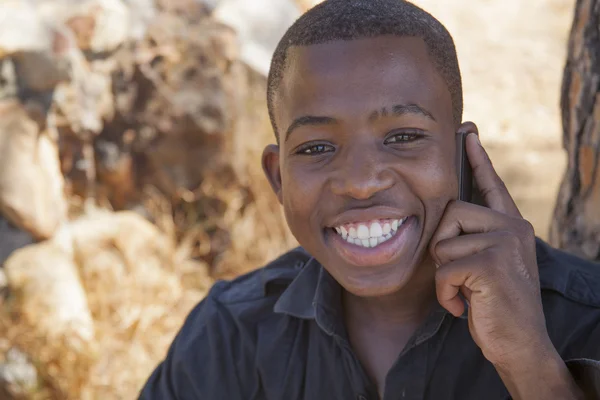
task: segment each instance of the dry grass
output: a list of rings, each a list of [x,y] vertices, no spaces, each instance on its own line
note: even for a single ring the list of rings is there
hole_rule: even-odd
[[[73,347],[72,336],[55,337],[51,339],[39,333],[36,321],[23,320],[16,311],[18,305],[3,307],[0,317],[0,336],[29,353],[45,381],[45,387],[32,398],[71,399],[128,399],[135,398],[142,384],[159,361],[164,357],[166,350],[190,309],[203,298],[212,283],[206,266],[187,258],[188,249],[172,246],[175,240],[134,214],[98,212],[82,217],[71,224],[70,229],[74,239],[74,256],[95,326],[95,338],[84,347]],[[168,217],[162,213],[163,221]]]

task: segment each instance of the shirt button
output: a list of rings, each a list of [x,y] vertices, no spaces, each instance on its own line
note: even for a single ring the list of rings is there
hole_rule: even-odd
[[[367,399],[364,395],[360,394],[358,395],[357,396],[357,400],[367,400]]]

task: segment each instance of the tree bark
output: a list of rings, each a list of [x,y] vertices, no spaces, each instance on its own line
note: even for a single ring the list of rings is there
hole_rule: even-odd
[[[563,78],[561,101],[563,132],[563,145],[568,154],[568,166],[559,192],[550,233],[550,240],[553,245],[589,259],[600,260],[600,0],[577,0],[574,19],[569,39],[568,56]]]

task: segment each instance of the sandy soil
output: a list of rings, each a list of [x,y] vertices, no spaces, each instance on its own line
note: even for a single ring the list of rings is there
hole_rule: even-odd
[[[525,217],[532,222],[539,236],[546,238],[558,189],[566,161],[562,147],[559,100],[562,75],[566,54],[566,45],[574,8],[575,0],[488,0],[466,1],[413,0],[415,3],[434,15],[445,24],[455,39],[463,76],[465,99],[465,120],[472,120],[478,124],[483,142],[488,150],[497,170],[506,183]],[[307,3],[312,0],[301,0]]]

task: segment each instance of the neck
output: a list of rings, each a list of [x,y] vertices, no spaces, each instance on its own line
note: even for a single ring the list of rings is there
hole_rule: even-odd
[[[343,300],[344,312],[347,322],[356,321],[361,321],[376,329],[393,330],[414,330],[424,321],[436,303],[435,278],[435,265],[427,263],[416,268],[423,273],[414,275],[400,290],[386,295],[371,297],[362,297],[354,295],[346,291],[343,292]]]

